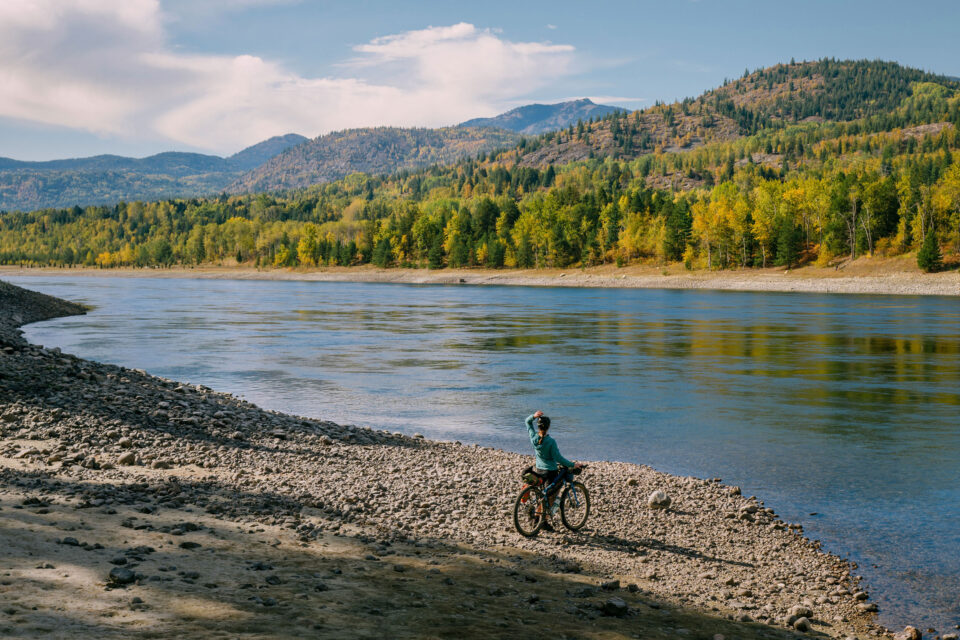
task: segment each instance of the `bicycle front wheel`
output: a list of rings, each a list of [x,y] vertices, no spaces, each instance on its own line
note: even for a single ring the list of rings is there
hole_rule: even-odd
[[[537,535],[545,523],[543,492],[535,486],[527,486],[521,492],[516,500],[513,514],[515,527],[520,534],[525,537],[532,537]]]
[[[590,510],[590,502],[589,493],[584,485],[580,482],[575,482],[563,490],[560,500],[560,513],[563,524],[570,530],[577,531],[585,526]]]

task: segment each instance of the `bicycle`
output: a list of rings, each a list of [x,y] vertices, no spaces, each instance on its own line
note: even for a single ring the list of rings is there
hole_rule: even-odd
[[[513,517],[516,529],[523,537],[535,537],[546,523],[546,512],[549,508],[543,486],[546,479],[528,472],[524,477],[525,484],[515,502]],[[573,479],[582,472],[583,468],[562,468],[562,472],[555,482],[563,482],[565,486],[554,501],[553,514],[559,508],[561,520],[566,528],[577,532],[585,526],[590,510],[589,492],[582,482]]]

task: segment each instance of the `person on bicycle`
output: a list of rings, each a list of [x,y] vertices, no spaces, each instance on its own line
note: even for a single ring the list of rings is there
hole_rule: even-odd
[[[545,529],[552,530],[549,518],[552,512],[553,498],[563,483],[559,468],[560,464],[568,469],[578,469],[583,467],[582,463],[575,463],[563,457],[560,453],[557,443],[548,433],[551,419],[538,410],[525,420],[531,442],[535,450],[535,463],[533,473],[546,479],[546,492],[549,508],[546,517]]]

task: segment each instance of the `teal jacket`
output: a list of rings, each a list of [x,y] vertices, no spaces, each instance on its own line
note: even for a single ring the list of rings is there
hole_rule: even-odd
[[[558,464],[571,468],[574,467],[574,462],[568,460],[561,455],[556,441],[550,435],[545,435],[541,443],[539,434],[534,424],[534,415],[530,415],[526,420],[529,436],[535,450],[535,467],[542,470],[558,470]]]

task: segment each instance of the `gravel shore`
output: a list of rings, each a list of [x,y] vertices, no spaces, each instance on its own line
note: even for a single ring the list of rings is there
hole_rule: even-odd
[[[266,411],[230,395],[76,357],[25,342],[17,325],[84,311],[78,306],[0,282],[0,613],[1,637],[408,638],[686,638],[887,637],[852,566],[803,537],[800,526],[783,522],[760,501],[714,479],[670,476],[645,466],[594,461],[583,477],[594,500],[588,527],[577,534],[561,529],[527,541],[514,532],[510,514],[528,456],[460,443],[439,442]],[[668,509],[649,509],[646,498],[660,489],[673,499]]]
[[[261,269],[231,266],[174,267],[169,269],[137,268],[102,269],[76,268],[71,269],[0,267],[0,276],[26,276],[77,275],[96,277],[148,277],[197,278],[395,283],[620,288],[691,289],[890,295],[931,295],[960,296],[960,275],[955,271],[927,274],[919,272],[912,256],[892,258],[866,258],[829,268],[807,266],[792,270],[780,268],[707,271],[688,271],[681,265],[658,267],[637,265],[620,268],[608,265],[578,269],[446,269],[442,270],[362,267],[330,267],[307,269]]]

